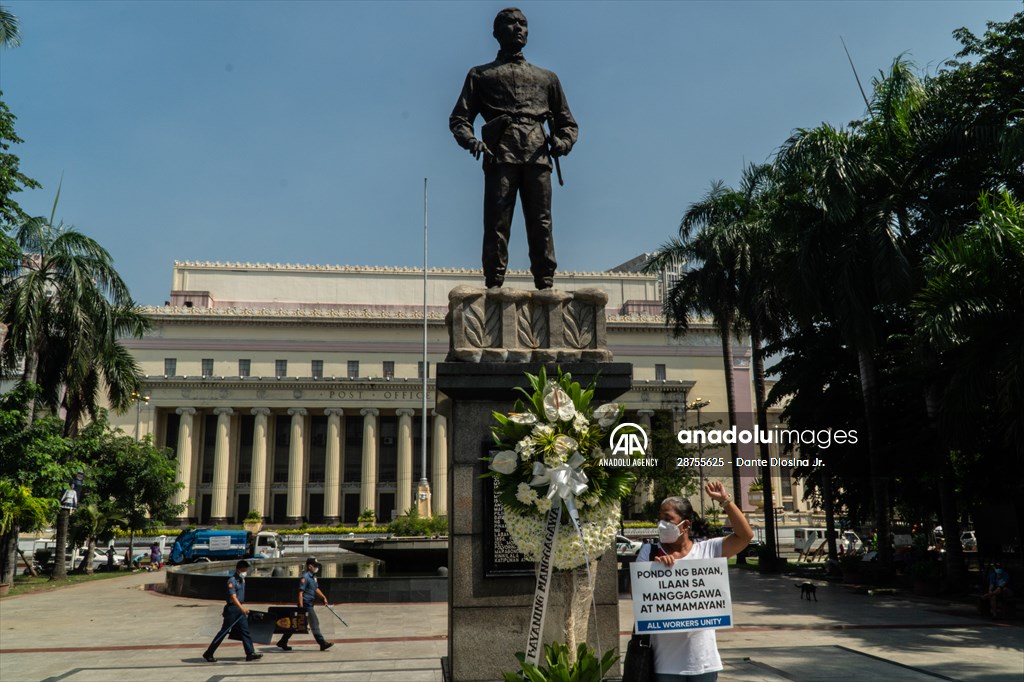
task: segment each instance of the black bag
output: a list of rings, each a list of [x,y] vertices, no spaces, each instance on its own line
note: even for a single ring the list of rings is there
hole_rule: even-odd
[[[623,669],[623,682],[651,682],[654,677],[654,654],[651,642],[651,636],[634,633],[628,644]]]

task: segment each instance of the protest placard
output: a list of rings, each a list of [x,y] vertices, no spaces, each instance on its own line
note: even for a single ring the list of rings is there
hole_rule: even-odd
[[[726,558],[676,561],[671,568],[657,562],[635,562],[630,565],[632,584],[633,609],[637,632],[650,634],[732,627],[732,607]]]

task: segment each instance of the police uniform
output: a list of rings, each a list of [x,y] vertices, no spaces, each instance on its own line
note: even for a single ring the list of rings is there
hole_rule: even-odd
[[[312,556],[307,562],[307,569],[301,573],[299,588],[302,594],[303,607],[309,627],[313,634],[316,641],[322,650],[329,649],[332,645],[322,635],[319,626],[318,618],[314,608],[318,586],[316,574],[308,569],[309,564],[318,565]],[[288,642],[292,633],[288,632],[283,635],[277,646],[288,651]]]
[[[226,636],[232,631],[241,638],[246,655],[246,660],[254,660],[260,658],[263,654],[256,654],[248,626],[248,618],[235,603],[232,597],[236,595],[239,603],[245,603],[245,581],[236,573],[227,580],[226,603],[222,613],[223,617],[223,623],[221,629],[202,656],[209,661],[214,662],[213,654]]]

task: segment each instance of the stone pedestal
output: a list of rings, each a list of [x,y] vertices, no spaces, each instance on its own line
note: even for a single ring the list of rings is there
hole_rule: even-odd
[[[571,293],[552,289],[532,291],[501,288],[485,289],[460,285],[449,292],[449,312],[446,319],[451,343],[447,361],[474,362],[535,362],[539,363],[610,362],[613,354],[607,349],[605,308],[608,301],[607,293],[598,289],[583,289]]]
[[[491,485],[491,480],[479,478],[486,470],[480,459],[491,439],[492,411],[507,412],[520,394],[514,390],[517,386],[530,389],[524,372],[539,373],[540,363],[478,363],[452,362],[439,364],[437,372],[438,410],[449,419],[448,507],[449,525],[449,625],[448,652],[452,682],[500,681],[504,672],[520,670],[514,654],[526,649],[535,577],[484,577],[485,525],[493,521],[484,517],[484,485]],[[599,638],[602,650],[618,646],[618,606],[616,557],[613,545],[598,562],[595,594],[598,616],[596,623],[591,609],[588,644],[596,650]],[[627,363],[560,363],[561,368],[585,387],[599,373],[594,405],[612,400],[631,388],[632,366]],[[562,624],[550,616],[545,623],[544,642],[563,641]],[[562,611],[558,601],[564,597],[553,593],[548,615]],[[557,376],[557,365],[545,365],[549,376]]]

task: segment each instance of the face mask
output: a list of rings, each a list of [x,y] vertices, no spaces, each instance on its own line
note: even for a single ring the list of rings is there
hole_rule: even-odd
[[[669,544],[675,542],[681,535],[678,525],[662,520],[658,522],[658,527],[659,541],[664,544]]]
[[[238,574],[240,578],[244,580],[246,578],[247,574],[247,572],[241,572]]]

